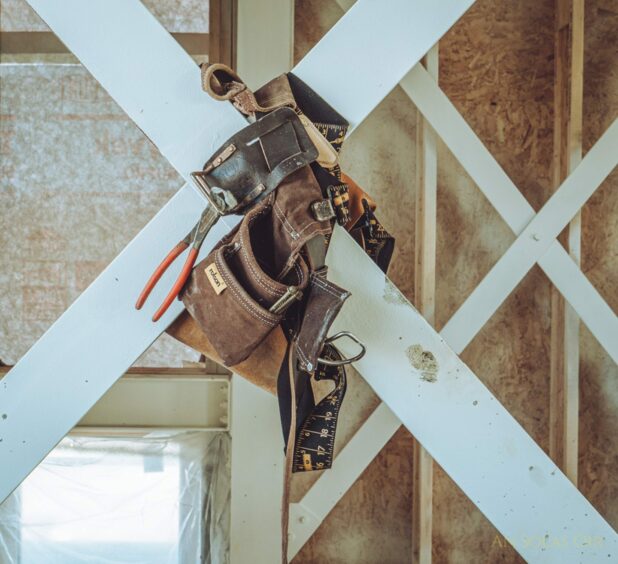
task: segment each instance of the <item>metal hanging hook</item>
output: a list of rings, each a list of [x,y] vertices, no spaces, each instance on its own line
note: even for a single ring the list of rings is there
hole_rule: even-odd
[[[331,366],[340,366],[350,364],[363,358],[366,353],[366,347],[355,335],[348,331],[341,331],[330,337],[325,340],[325,344],[331,344],[343,337],[347,337],[359,345],[361,349],[358,354],[351,358],[343,358],[340,360],[332,360],[319,357],[317,362]]]

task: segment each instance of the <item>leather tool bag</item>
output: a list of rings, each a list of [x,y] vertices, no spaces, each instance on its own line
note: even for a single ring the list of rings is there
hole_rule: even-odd
[[[233,71],[224,65],[203,66],[203,86],[214,98],[231,102],[254,123],[226,142],[195,176],[205,194],[222,208],[243,210],[243,202],[253,200],[253,204],[238,227],[218,244],[208,257],[195,268],[182,296],[191,320],[185,315],[169,330],[172,334],[192,343],[197,343],[200,350],[237,369],[239,362],[250,367],[252,358],[264,358],[264,352],[274,345],[278,351],[276,358],[284,357],[282,338],[268,339],[283,323],[288,341],[293,340],[298,369],[304,372],[304,389],[317,368],[329,328],[349,293],[328,281],[322,261],[335,220],[345,226],[385,271],[395,242],[381,227],[373,215],[375,204],[354,182],[341,173],[336,159],[347,130],[347,123],[314,92],[291,73],[276,78],[253,94]],[[275,387],[271,377],[249,370],[240,370],[271,390]],[[315,402],[311,400],[307,413],[300,413],[299,426]]]
[[[395,242],[374,217],[375,203],[350,179],[340,172],[337,157],[349,124],[294,74],[281,75],[253,94],[232,70],[220,64],[203,68],[203,87],[216,99],[227,100],[249,118],[252,123],[225,143],[194,177],[209,201],[224,213],[237,212],[245,214],[239,225],[218,243],[206,259],[196,266],[181,296],[188,313],[173,325],[169,332],[255,381],[268,381],[261,372],[279,370],[277,386],[283,431],[286,442],[286,473],[325,469],[331,466],[338,413],[347,386],[344,365],[361,356],[345,360],[333,344],[340,334],[329,338],[328,331],[350,293],[329,281],[324,259],[335,222],[345,227],[384,271],[388,266]],[[334,390],[316,402],[310,380],[333,380]],[[283,534],[282,560],[287,552],[287,487],[284,494],[282,522]],[[267,388],[274,389],[272,378]]]
[[[226,365],[231,366],[245,360],[273,329],[281,323],[286,309],[285,299],[297,301],[309,285],[309,267],[301,251],[308,240],[317,235],[331,233],[331,225],[326,221],[317,221],[303,202],[319,199],[322,193],[308,169],[301,169],[292,175],[284,185],[249,211],[235,232],[220,243],[195,269],[183,294],[182,298],[189,312],[200,326]]]

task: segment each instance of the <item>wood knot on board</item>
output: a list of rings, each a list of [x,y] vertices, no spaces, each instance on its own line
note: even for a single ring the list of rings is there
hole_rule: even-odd
[[[432,383],[437,381],[437,376],[439,368],[439,365],[435,357],[431,351],[424,350],[422,346],[418,344],[410,345],[406,350],[406,355],[412,366],[421,372],[421,378],[426,381]]]

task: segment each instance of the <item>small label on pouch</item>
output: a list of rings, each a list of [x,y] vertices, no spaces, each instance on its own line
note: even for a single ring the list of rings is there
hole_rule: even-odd
[[[210,283],[217,295],[221,294],[227,287],[215,263],[212,263],[205,268],[205,272]]]

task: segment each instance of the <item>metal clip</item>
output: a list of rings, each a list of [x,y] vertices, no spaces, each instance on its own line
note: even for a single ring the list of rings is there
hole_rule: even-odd
[[[274,314],[280,314],[284,312],[295,300],[301,300],[303,293],[299,288],[295,286],[289,286],[284,294],[270,307],[269,311]]]
[[[206,178],[209,173],[219,166],[226,160],[237,150],[235,144],[230,144],[218,155],[211,162],[207,164],[203,170],[192,172],[190,175],[201,192],[205,195],[213,207],[217,210],[220,215],[226,215],[232,212],[235,204],[230,205],[230,202],[226,202],[225,199],[218,195],[208,183]]]
[[[332,360],[319,357],[318,362],[325,365],[334,366],[340,366],[350,364],[359,360],[365,356],[366,352],[366,348],[362,342],[354,335],[350,332],[346,331],[341,331],[325,340],[325,344],[331,344],[335,341],[343,337],[348,337],[360,346],[361,350],[357,355],[351,358],[344,358],[340,360]]]
[[[323,200],[319,200],[312,203],[311,206],[314,216],[317,221],[327,221],[332,219],[336,217],[336,213],[333,207],[332,203],[330,199],[325,199]]]

